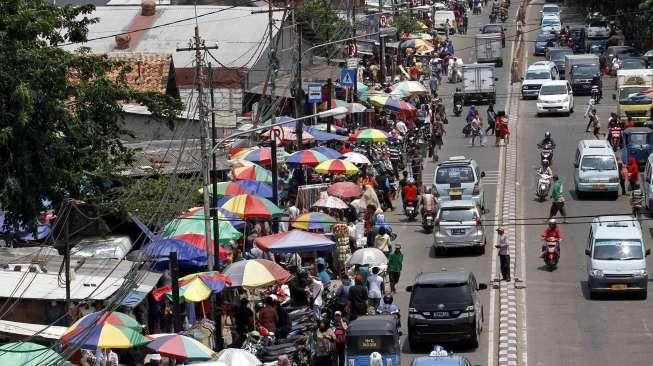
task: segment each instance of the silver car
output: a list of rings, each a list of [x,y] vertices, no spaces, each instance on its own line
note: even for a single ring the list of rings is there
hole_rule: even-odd
[[[435,254],[440,255],[448,248],[470,247],[474,249],[481,254],[485,252],[486,238],[484,228],[481,222],[481,210],[473,200],[455,200],[442,202],[440,206],[435,220],[434,241]]]
[[[438,164],[435,169],[433,183],[434,190],[439,202],[451,200],[473,200],[481,209],[485,209],[484,192],[480,181],[486,174],[480,171],[478,165],[475,160],[466,158],[463,156],[452,156],[448,160]]]

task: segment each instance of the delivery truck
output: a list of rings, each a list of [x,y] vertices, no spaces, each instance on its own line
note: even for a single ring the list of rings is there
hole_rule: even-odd
[[[612,98],[617,100],[617,113],[622,121],[631,116],[636,125],[643,125],[644,122],[651,120],[651,109],[653,106],[653,95],[647,92],[653,87],[653,69],[631,69],[627,70],[617,70],[617,93]]]
[[[496,100],[496,88],[495,83],[497,79],[495,76],[495,66],[490,64],[473,63],[475,64],[467,64],[462,66],[463,89],[462,90],[464,104],[477,103],[483,103],[494,104]]]
[[[475,37],[475,47],[476,63],[494,63],[496,67],[501,67],[503,64],[503,56],[502,37],[500,33],[490,33],[486,34],[477,34]]]

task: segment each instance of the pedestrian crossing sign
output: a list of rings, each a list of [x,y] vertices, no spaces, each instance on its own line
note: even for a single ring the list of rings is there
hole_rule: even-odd
[[[354,87],[356,82],[356,69],[347,68],[343,68],[340,75],[340,82],[341,86],[348,87]]]

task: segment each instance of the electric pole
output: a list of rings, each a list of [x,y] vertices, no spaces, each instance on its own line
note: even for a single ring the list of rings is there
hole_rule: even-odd
[[[296,39],[297,43],[296,47],[297,51],[297,69],[295,75],[296,75],[293,96],[295,100],[295,118],[299,118],[303,116],[304,100],[304,95],[302,85],[302,28],[300,23],[296,19],[295,14],[296,10],[293,10],[293,21],[296,25]],[[303,132],[303,120],[298,120],[296,123],[296,127],[295,131],[297,139],[298,150],[302,150],[303,142],[302,138]]]

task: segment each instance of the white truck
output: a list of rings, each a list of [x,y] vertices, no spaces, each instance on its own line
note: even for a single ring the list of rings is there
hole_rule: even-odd
[[[489,104],[494,104],[496,100],[496,88],[495,83],[497,79],[495,76],[495,66],[491,64],[473,63],[475,64],[467,64],[462,66],[463,90],[462,88],[463,102],[464,104],[468,104],[472,102],[478,103],[485,102]]]
[[[476,34],[475,39],[475,47],[476,63],[494,63],[497,67],[501,67],[503,64],[503,56],[502,37],[500,33],[489,33],[485,34]]]

